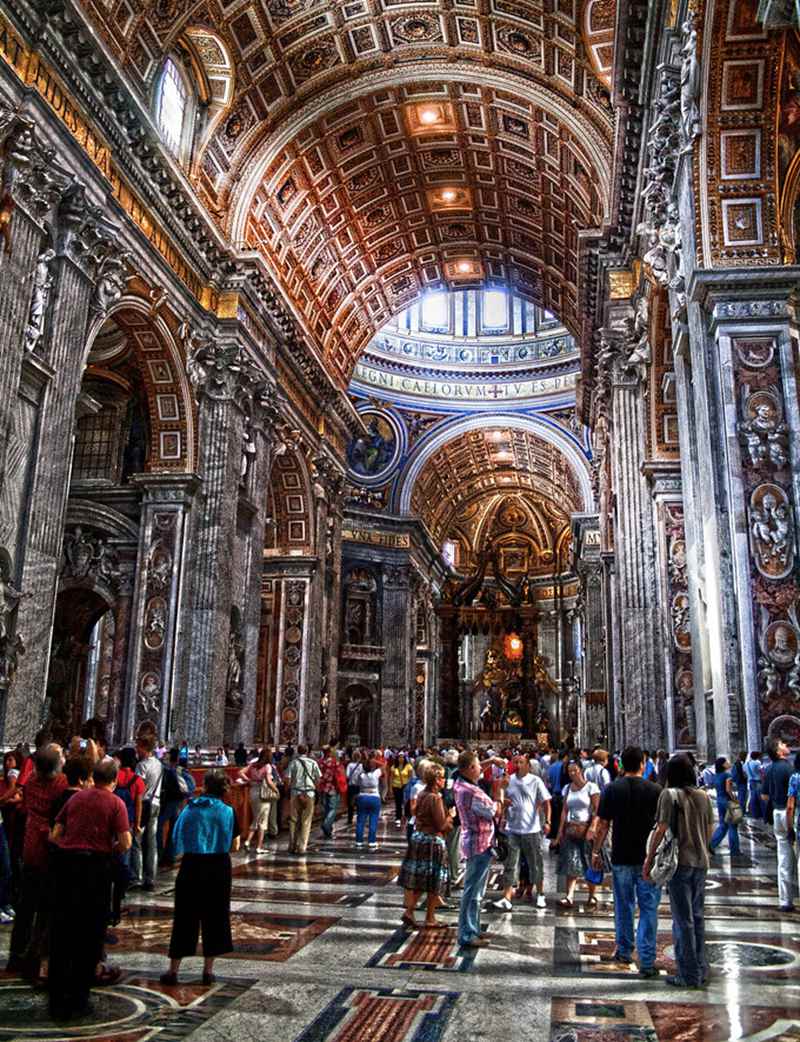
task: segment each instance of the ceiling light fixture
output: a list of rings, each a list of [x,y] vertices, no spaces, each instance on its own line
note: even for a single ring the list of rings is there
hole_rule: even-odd
[[[419,115],[420,122],[430,125],[438,121],[440,117],[438,109],[432,108],[424,108],[420,110]]]
[[[451,202],[455,200],[457,196],[457,194],[455,190],[451,188],[446,188],[441,193],[441,197],[443,201],[447,202]]]
[[[469,261],[463,260],[457,263],[457,269],[459,272],[466,273],[470,272],[472,269],[472,265]]]

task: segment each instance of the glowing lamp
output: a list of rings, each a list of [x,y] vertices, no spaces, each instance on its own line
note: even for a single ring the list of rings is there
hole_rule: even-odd
[[[439,114],[437,110],[433,108],[425,108],[419,111],[419,119],[423,124],[430,125],[438,121],[439,117]]]
[[[446,202],[453,202],[456,198],[457,194],[454,189],[444,189],[441,194],[442,200]]]
[[[504,641],[504,654],[507,660],[512,661],[516,661],[522,658],[524,647],[523,641],[517,633],[513,632],[507,635]]]
[[[461,260],[457,265],[457,269],[459,272],[466,273],[470,272],[472,270],[472,266],[469,261]]]

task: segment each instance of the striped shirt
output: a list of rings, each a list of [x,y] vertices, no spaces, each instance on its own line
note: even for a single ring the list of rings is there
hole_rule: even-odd
[[[454,785],[454,796],[461,827],[461,853],[464,858],[469,858],[482,853],[491,847],[494,834],[494,802],[478,787],[465,780],[459,774]]]

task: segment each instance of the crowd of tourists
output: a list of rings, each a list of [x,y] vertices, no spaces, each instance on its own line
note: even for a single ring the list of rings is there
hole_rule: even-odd
[[[438,929],[448,925],[436,916],[459,896],[458,943],[465,948],[488,947],[492,937],[482,926],[482,913],[512,914],[517,901],[545,909],[544,856],[558,856],[557,877],[565,883],[556,905],[572,910],[582,890],[588,912],[598,905],[597,888],[608,875],[613,888],[616,945],[606,960],[637,968],[644,978],[655,977],[658,910],[663,886],[668,887],[677,969],[666,984],[694,989],[706,983],[703,909],[706,872],[725,839],[734,864],[740,855],[739,827],[744,815],[769,823],[776,838],[780,910],[793,913],[800,764],[781,740],[770,741],[765,758],[758,752],[699,765],[690,754],[628,748],[615,755],[603,750],[470,749],[458,744],[436,749],[323,749],[315,755],[306,747],[190,751],[186,742],[167,749],[145,728],[131,746],[109,751],[97,732],[62,747],[41,731],[32,751],[22,747],[4,754],[0,789],[0,921],[11,928],[8,969],[48,992],[52,1016],[63,1019],[87,1014],[91,988],[114,983],[122,972],[105,959],[109,933],[121,920],[129,890],[154,890],[158,872],[178,865],[166,984],[177,983],[181,959],[195,955],[202,935],[203,981],[214,981],[214,960],[233,951],[230,920],[232,851],[261,856],[276,850],[282,831],[288,832],[287,854],[301,858],[329,847],[377,850],[380,818],[388,807],[407,846],[398,881],[404,892],[402,923],[408,929]],[[492,862],[503,863],[498,895],[485,899]]]

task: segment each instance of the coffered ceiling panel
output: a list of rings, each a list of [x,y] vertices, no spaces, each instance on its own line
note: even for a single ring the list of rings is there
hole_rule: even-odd
[[[567,524],[570,514],[581,510],[582,498],[575,476],[569,464],[557,448],[526,431],[493,428],[464,433],[441,448],[427,463],[420,474],[412,495],[412,512],[423,518],[438,544],[447,537],[453,525],[473,514],[478,503],[498,494],[527,493],[539,504],[539,508],[557,531]]]
[[[360,351],[385,320],[430,286],[505,282],[556,314],[576,333],[580,235],[600,228],[607,216],[613,122],[605,76],[614,3],[585,0],[465,0],[410,3],[399,0],[204,0],[189,4],[173,0],[81,1],[135,88],[149,104],[163,58],[208,29],[229,49],[236,84],[192,171],[194,185],[213,216],[233,240],[261,252],[344,387]]]

